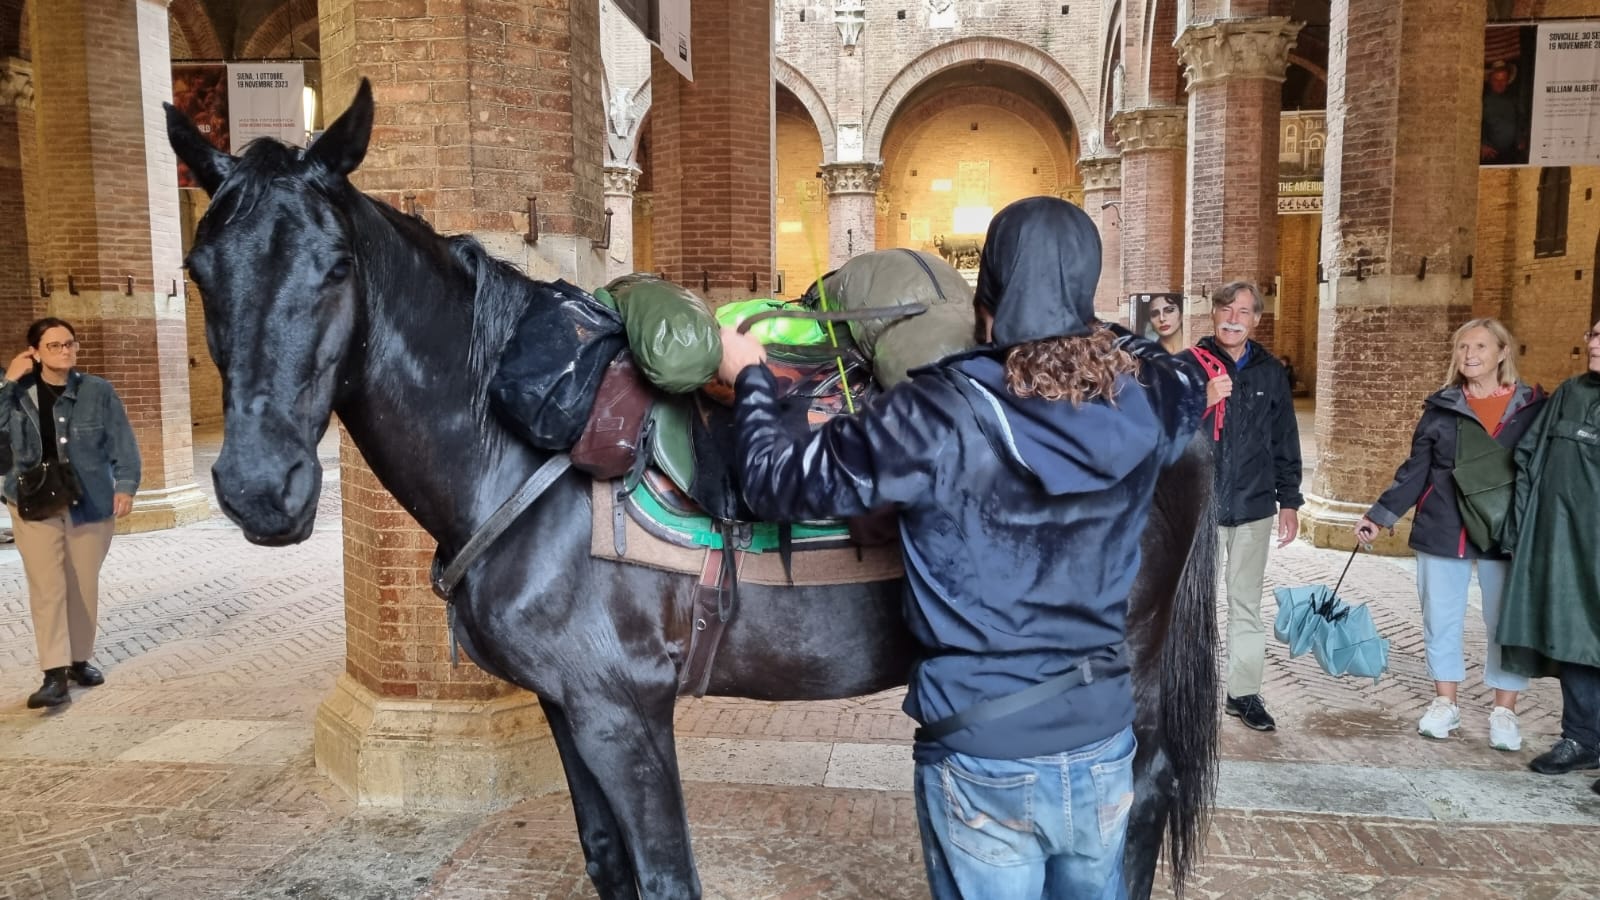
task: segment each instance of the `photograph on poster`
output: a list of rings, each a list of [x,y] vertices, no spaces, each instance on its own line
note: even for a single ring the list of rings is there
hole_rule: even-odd
[[[1161,344],[1169,352],[1176,352],[1186,347],[1183,311],[1184,299],[1182,293],[1138,293],[1129,296],[1129,315],[1130,327],[1133,332]]]
[[[1486,31],[1482,99],[1482,118],[1480,148],[1480,163],[1485,166],[1527,166],[1529,159],[1537,46],[1537,27],[1532,25],[1488,26]]]
[[[230,150],[227,65],[223,64],[188,64],[173,66],[173,104],[193,121],[197,129],[217,148],[225,151]],[[181,160],[178,164],[178,185],[183,188],[197,188],[198,184]]]

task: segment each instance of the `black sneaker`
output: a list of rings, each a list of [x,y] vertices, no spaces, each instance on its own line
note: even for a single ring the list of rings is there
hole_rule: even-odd
[[[1555,743],[1551,749],[1533,759],[1529,764],[1530,769],[1540,774],[1555,775],[1564,774],[1575,771],[1600,769],[1600,753],[1593,749],[1587,749],[1576,741],[1568,738],[1563,738]]]
[[[67,671],[67,677],[81,686],[88,687],[98,686],[104,683],[104,676],[97,668],[87,662],[73,662]]]
[[[1249,728],[1259,731],[1274,731],[1276,726],[1273,718],[1267,711],[1259,693],[1237,698],[1230,696],[1226,698],[1225,713],[1238,718]]]
[[[29,696],[26,703],[28,709],[33,709],[58,706],[70,701],[67,679],[67,667],[60,667],[45,671],[42,687]]]

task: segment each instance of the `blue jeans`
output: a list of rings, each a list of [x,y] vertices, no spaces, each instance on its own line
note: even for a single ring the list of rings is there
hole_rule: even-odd
[[[1460,683],[1466,679],[1463,644],[1465,618],[1468,605],[1468,589],[1474,566],[1474,560],[1443,557],[1417,552],[1417,582],[1422,605],[1426,657],[1431,677],[1438,682]],[[1476,563],[1487,642],[1484,667],[1484,683],[1492,689],[1518,692],[1528,689],[1527,677],[1504,671],[1501,666],[1501,646],[1496,640],[1500,607],[1510,562],[1479,559]]]
[[[1047,897],[1080,900],[1125,900],[1127,894],[1122,870],[1127,822],[1134,797],[1132,763],[1137,744],[1130,726],[1107,739],[1070,752],[1021,760],[998,760],[954,754],[937,763],[916,765],[916,797],[923,853],[934,900],[1036,900]]]

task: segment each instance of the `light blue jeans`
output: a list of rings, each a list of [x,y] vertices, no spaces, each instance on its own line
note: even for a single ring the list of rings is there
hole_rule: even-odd
[[[1418,588],[1422,606],[1426,657],[1431,677],[1436,681],[1458,683],[1465,680],[1463,638],[1469,586],[1474,560],[1434,556],[1418,552],[1416,556]],[[1476,561],[1487,641],[1484,682],[1492,689],[1519,692],[1527,689],[1529,682],[1526,677],[1504,671],[1501,667],[1501,649],[1496,639],[1499,612],[1510,562],[1480,559]]]
[[[1133,800],[1133,761],[1136,745],[1131,726],[1100,742],[1067,753],[1019,760],[998,760],[955,754],[939,762],[916,766],[916,798],[923,851],[933,900],[1125,900],[1127,893],[1122,871],[1126,829]]]

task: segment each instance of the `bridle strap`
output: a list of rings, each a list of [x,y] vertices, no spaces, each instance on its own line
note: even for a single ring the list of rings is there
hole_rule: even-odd
[[[454,590],[466,573],[491,545],[571,466],[570,456],[564,452],[550,458],[472,534],[468,541],[447,565],[442,563],[442,549],[436,550],[432,570],[432,586],[435,593],[448,603]]]

